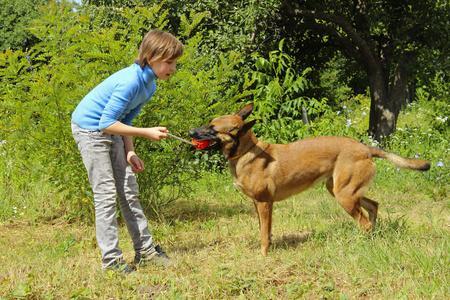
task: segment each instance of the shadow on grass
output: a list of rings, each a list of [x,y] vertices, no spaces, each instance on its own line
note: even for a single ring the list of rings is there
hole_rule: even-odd
[[[272,247],[275,249],[285,249],[296,248],[301,244],[305,243],[307,241],[313,236],[313,232],[311,231],[304,231],[304,232],[285,234],[278,238],[275,238],[272,242]]]
[[[324,243],[328,241],[339,240],[376,240],[390,239],[393,238],[398,239],[409,235],[410,227],[407,220],[403,215],[398,217],[378,218],[375,230],[371,232],[362,231],[355,222],[343,220],[339,222],[337,222],[323,230],[315,232],[309,237],[317,242]]]
[[[378,237],[401,236],[407,235],[410,229],[409,223],[406,217],[402,216],[394,217],[388,216],[388,218],[378,219],[376,228],[372,234],[373,238]]]
[[[187,201],[183,202],[179,202],[164,213],[164,221],[171,225],[174,222],[179,222],[200,221],[200,222],[223,217],[229,218],[238,215],[254,215],[255,213],[253,208],[254,207],[247,203],[234,203],[230,204],[226,203],[222,204],[210,204],[206,202],[196,203]]]

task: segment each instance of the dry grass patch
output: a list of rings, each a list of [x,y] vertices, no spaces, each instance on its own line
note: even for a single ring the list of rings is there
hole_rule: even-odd
[[[153,220],[150,225],[156,240],[164,247],[176,263],[172,268],[164,269],[148,266],[126,277],[113,273],[101,271],[93,227],[77,224],[4,224],[0,226],[0,298],[53,299],[274,299],[323,298],[342,299],[431,298],[440,299],[449,298],[449,217],[448,200],[432,201],[418,191],[414,191],[410,196],[385,190],[375,190],[372,197],[380,201],[380,223],[374,235],[363,235],[351,219],[321,187],[317,188],[275,205],[273,236],[274,242],[268,258],[260,257],[258,223],[251,203],[240,196],[232,189],[229,180],[209,178],[207,183],[199,182],[198,193],[191,199],[177,202],[164,213],[164,221]],[[121,243],[126,259],[131,262],[134,254],[126,229],[121,227]],[[395,197],[396,201],[385,199],[387,195]]]

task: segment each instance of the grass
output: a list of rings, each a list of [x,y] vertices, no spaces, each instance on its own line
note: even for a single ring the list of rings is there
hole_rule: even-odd
[[[387,178],[397,180],[398,185],[389,185],[386,181],[376,180],[368,196],[380,202],[380,220],[376,231],[371,235],[362,234],[351,220],[321,186],[275,205],[273,234],[274,242],[268,257],[261,257],[259,253],[258,223],[251,203],[233,189],[230,178],[226,175],[209,175],[196,183],[197,194],[191,199],[180,200],[165,211],[163,221],[149,220],[155,238],[175,261],[175,265],[167,270],[151,266],[145,267],[126,277],[115,273],[101,272],[99,255],[93,227],[81,224],[39,222],[11,221],[0,224],[0,299],[261,299],[296,299],[300,298],[355,299],[448,299],[450,295],[449,248],[449,199],[432,197],[419,183],[421,174],[404,171],[401,176],[393,171]],[[121,244],[126,260],[131,261],[134,255],[129,237],[123,225],[121,231]]]

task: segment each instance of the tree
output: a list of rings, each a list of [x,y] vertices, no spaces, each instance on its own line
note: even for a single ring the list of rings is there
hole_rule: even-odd
[[[48,2],[47,0],[0,0],[0,8],[1,6],[0,15],[1,22],[0,31],[0,51],[8,49],[25,49],[31,46],[35,41],[27,32],[27,27],[32,19],[38,16],[38,10],[40,6]]]
[[[415,78],[421,69],[420,58],[424,52],[428,53],[428,58],[434,57],[445,63],[448,52],[449,22],[449,5],[446,1],[424,0],[381,0],[376,2],[367,0],[337,1],[326,0],[316,1],[299,1],[295,3],[285,0],[281,8],[281,14],[287,16],[282,20],[284,30],[282,34],[295,39],[292,43],[296,43],[300,48],[305,39],[320,38],[321,44],[327,46],[331,46],[357,62],[366,73],[370,89],[371,103],[369,127],[368,131],[371,136],[379,141],[395,131],[397,118],[401,107],[408,97],[409,88],[413,85]]]

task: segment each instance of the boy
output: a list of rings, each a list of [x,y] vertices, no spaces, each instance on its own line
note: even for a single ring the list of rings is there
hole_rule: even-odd
[[[118,195],[121,210],[133,242],[135,253],[135,265],[151,261],[166,266],[170,264],[170,260],[160,247],[154,244],[138,196],[138,187],[135,174],[144,171],[144,164],[134,151],[132,136],[138,136],[157,141],[167,137],[168,130],[164,127],[141,128],[133,127],[130,123],[139,113],[143,105],[149,101],[156,89],[156,79],[167,80],[176,70],[176,63],[183,51],[183,46],[172,34],[158,30],[152,30],[146,34],[140,46],[137,60],[134,64],[113,74],[88,93],[78,105],[72,115],[72,132],[88,174],[90,184],[94,194],[96,237],[102,256],[102,268],[119,270],[125,273],[133,272],[133,268],[124,262],[122,253],[118,244],[118,229],[116,217],[116,194]]]

